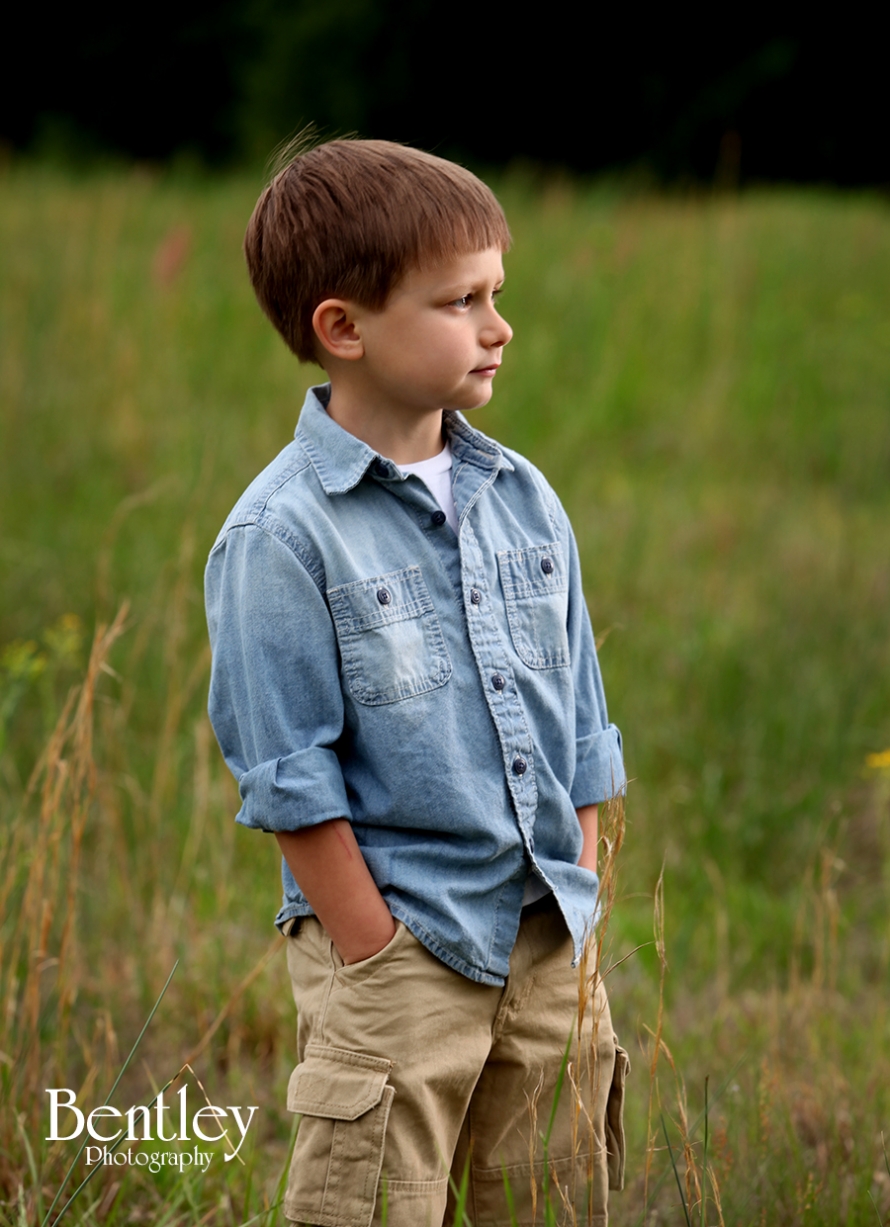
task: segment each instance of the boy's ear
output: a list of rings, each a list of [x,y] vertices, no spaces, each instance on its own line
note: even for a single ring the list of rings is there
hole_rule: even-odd
[[[357,322],[354,306],[346,300],[332,299],[325,300],[316,307],[312,317],[313,329],[320,345],[334,357],[348,361],[355,360],[363,356],[364,348]]]

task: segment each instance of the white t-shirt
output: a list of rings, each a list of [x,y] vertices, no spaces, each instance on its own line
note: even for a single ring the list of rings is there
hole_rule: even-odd
[[[437,455],[429,459],[409,464],[402,464],[398,466],[401,472],[406,475],[413,474],[417,476],[425,483],[446,516],[447,522],[456,534],[458,530],[458,520],[452,490],[452,455],[450,444],[446,443],[442,451]]]
[[[413,474],[417,476],[425,483],[446,516],[447,523],[458,533],[458,520],[452,490],[452,456],[450,444],[446,443],[444,448],[438,455],[426,460],[410,464],[402,464],[398,466],[404,475]],[[526,881],[522,905],[524,907],[549,893],[549,887],[534,874],[530,873]]]

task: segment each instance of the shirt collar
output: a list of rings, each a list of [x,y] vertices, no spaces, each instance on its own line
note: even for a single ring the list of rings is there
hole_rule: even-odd
[[[308,390],[296,431],[296,439],[302,443],[326,494],[330,496],[345,493],[354,488],[368,472],[377,480],[403,480],[395,465],[333,421],[325,411],[330,398],[330,384],[314,386]],[[514,466],[497,443],[469,425],[460,413],[446,411],[444,416],[446,433],[451,444],[455,465],[469,463],[486,470],[513,470]]]

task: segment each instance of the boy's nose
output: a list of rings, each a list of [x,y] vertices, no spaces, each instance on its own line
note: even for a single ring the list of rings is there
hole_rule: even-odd
[[[496,347],[502,347],[509,343],[513,335],[513,330],[504,318],[495,312],[491,327],[487,331],[489,335],[485,336],[485,341],[488,345]]]

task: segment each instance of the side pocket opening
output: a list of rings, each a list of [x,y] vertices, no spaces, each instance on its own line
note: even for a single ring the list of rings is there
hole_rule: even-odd
[[[395,1088],[388,1084],[392,1061],[329,1046],[309,1044],[303,1061],[293,1070],[288,1087],[287,1109],[301,1115],[285,1199],[285,1214],[292,1221],[326,1227],[370,1227],[374,1211],[383,1159],[385,1133]]]
[[[626,1147],[624,1125],[624,1105],[626,1076],[630,1071],[630,1062],[628,1054],[616,1041],[615,1061],[612,1084],[609,1092],[606,1110],[606,1127],[607,1161],[610,1190],[620,1191],[624,1188]]]
[[[606,1162],[609,1168],[609,1188],[617,1190],[625,1188],[625,1083],[631,1070],[631,1058],[615,1039],[615,1066],[609,1089],[609,1097],[605,1107],[605,1132]]]

